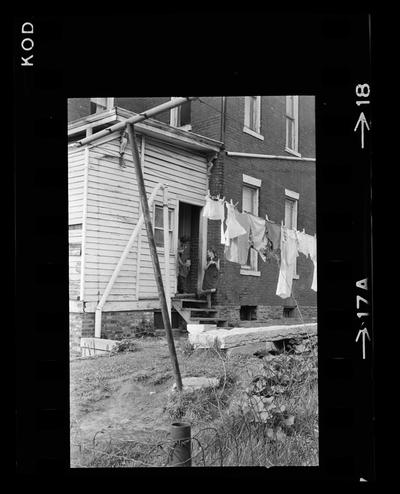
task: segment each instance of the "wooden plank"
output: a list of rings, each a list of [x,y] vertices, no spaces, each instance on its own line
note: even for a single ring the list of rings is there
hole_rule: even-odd
[[[139,216],[138,204],[133,202],[128,205],[114,202],[96,202],[96,204],[92,200],[88,206],[93,212],[96,212],[110,214],[118,214],[119,211],[123,215],[127,214],[133,216]]]
[[[138,222],[138,218],[134,213],[130,215],[130,214],[125,212],[121,214],[120,212],[107,213],[103,212],[102,213],[98,213],[92,209],[88,212],[88,218],[90,218],[90,223],[92,227],[97,227],[102,229],[102,227],[113,226],[120,229],[125,229],[132,233]]]
[[[197,183],[202,184],[205,182],[207,177],[205,173],[193,173],[190,169],[186,169],[182,167],[174,166],[168,166],[167,163],[164,163],[159,160],[155,161],[148,161],[147,163],[148,167],[146,168],[145,179],[147,179],[149,174],[156,174],[162,173],[166,180],[172,184],[179,187],[180,182],[181,178],[186,179],[193,177],[193,181],[196,185]]]
[[[104,190],[96,191],[89,190],[88,195],[89,200],[91,205],[96,206],[102,204],[114,204],[112,205],[119,204],[127,208],[136,207],[138,203],[134,197],[130,198],[125,197],[121,196],[117,198],[113,195],[109,194]]]
[[[130,193],[138,190],[136,181],[132,178],[128,176],[122,174],[114,173],[109,173],[102,171],[95,170],[91,170],[90,177],[91,182],[104,183],[116,186],[120,187],[120,185]]]
[[[146,179],[155,181],[157,180],[167,184],[172,193],[181,195],[181,191],[197,200],[203,200],[207,191],[207,182],[205,178],[198,179],[190,177],[177,173],[179,172],[158,169],[147,170]]]
[[[196,156],[199,160],[204,157],[204,153],[201,151],[197,151],[193,149],[187,150],[181,147],[175,146],[172,144],[164,142],[160,145],[160,141],[155,139],[151,137],[147,137],[146,140],[147,145],[145,149],[153,148],[157,148],[162,150],[163,152],[172,154],[173,156],[180,155],[189,159],[196,159]]]
[[[96,248],[99,249],[109,250],[110,247],[117,246],[123,248],[127,243],[128,239],[114,233],[105,234],[97,232],[88,231],[87,238],[88,240],[87,245],[89,245],[91,249],[95,250]],[[101,243],[101,248],[100,245],[100,241]]]
[[[168,163],[172,166],[176,166],[196,173],[206,173],[207,168],[206,164],[206,160],[203,161],[193,160],[177,155],[169,155],[161,150],[153,148],[146,150],[146,163],[153,161],[160,161]]]
[[[107,192],[111,192],[119,197],[121,194],[125,194],[127,197],[131,197],[133,195],[137,194],[137,187],[126,187],[122,178],[120,182],[108,180],[103,178],[97,178],[90,174],[89,181],[89,186],[93,189],[101,191],[106,190]]]

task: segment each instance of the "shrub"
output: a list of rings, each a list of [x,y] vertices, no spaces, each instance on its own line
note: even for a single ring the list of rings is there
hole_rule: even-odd
[[[116,354],[122,352],[133,352],[137,350],[137,348],[132,338],[127,338],[122,340],[121,340],[116,343],[111,352],[111,354]]]

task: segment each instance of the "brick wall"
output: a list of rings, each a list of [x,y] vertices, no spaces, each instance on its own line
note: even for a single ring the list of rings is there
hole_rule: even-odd
[[[70,350],[75,353],[80,353],[80,337],[94,337],[94,313],[76,313],[70,312],[69,316],[70,326]]]
[[[145,329],[152,331],[154,328],[154,315],[153,311],[117,311],[113,312],[102,312],[102,323],[101,338],[118,340],[135,336],[136,332]],[[76,313],[70,312],[70,349],[74,352],[80,352],[80,337],[95,337],[95,313]]]
[[[138,331],[149,329],[149,330],[154,328],[154,315],[153,311],[120,311],[116,312],[103,312],[102,317],[102,332],[101,336],[102,338],[118,340],[135,336]]]
[[[210,190],[212,194],[220,193],[238,203],[238,209],[242,210],[243,173],[262,180],[259,198],[259,216],[264,218],[266,214],[279,224],[284,217],[285,188],[298,192],[300,196],[298,207],[298,229],[314,235],[316,222],[315,199],[315,164],[311,162],[238,158],[226,156],[222,156],[214,166],[210,178]],[[220,277],[216,301],[217,305],[232,305],[283,306],[284,300],[275,295],[279,273],[279,268],[276,261],[264,262],[258,257],[258,268],[261,273],[260,277],[240,275],[240,265],[225,260],[223,247],[220,243],[220,222],[208,220],[208,246],[216,248],[220,259]],[[299,305],[316,306],[316,294],[311,288],[313,269],[313,262],[301,254],[298,259],[298,269],[299,279],[293,281],[293,292]]]

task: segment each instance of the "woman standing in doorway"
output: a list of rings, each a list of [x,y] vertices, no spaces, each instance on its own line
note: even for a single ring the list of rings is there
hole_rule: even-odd
[[[209,248],[207,252],[207,265],[206,265],[202,288],[204,290],[216,289],[217,287],[219,275],[219,260],[217,256],[216,252],[213,248]]]

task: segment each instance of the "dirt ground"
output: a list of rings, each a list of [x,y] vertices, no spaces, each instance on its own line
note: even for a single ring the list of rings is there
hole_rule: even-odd
[[[163,410],[174,381],[166,338],[148,338],[137,340],[137,351],[115,355],[72,360],[70,366],[70,405],[71,427],[71,445],[72,457],[79,444],[98,438],[118,440],[141,440],[152,435],[159,437],[168,431],[172,420]],[[196,352],[189,356],[184,354],[185,339],[177,339],[176,348],[182,377],[191,376],[222,377],[225,372],[219,356],[205,358],[204,352]],[[254,365],[259,367],[259,360],[254,357]],[[240,357],[235,362],[240,365]]]
[[[166,410],[174,381],[166,337],[148,337],[134,340],[136,351],[119,353],[113,355],[70,359],[70,421],[71,443],[71,466],[79,466],[83,446],[103,443],[116,444],[120,442],[157,442],[166,438],[173,420]],[[174,339],[182,377],[217,377],[221,382],[234,375],[234,386],[231,397],[240,396],[253,377],[262,373],[263,361],[253,355],[245,356],[236,355],[224,360],[215,350],[205,350],[189,351],[187,337]],[[196,419],[192,425],[193,434],[204,425]]]

